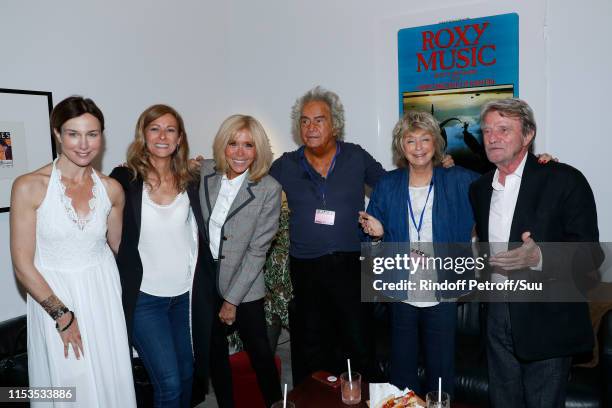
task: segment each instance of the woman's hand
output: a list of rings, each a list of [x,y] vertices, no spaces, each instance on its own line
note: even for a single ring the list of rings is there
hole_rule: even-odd
[[[364,232],[374,238],[381,238],[384,234],[384,229],[382,225],[379,220],[367,213],[363,211],[359,211],[359,222]]]
[[[541,164],[545,164],[552,160],[552,161],[557,162],[559,161],[559,159],[547,153],[542,153],[544,154],[539,154],[537,155],[538,161]]]
[[[70,326],[64,331],[59,332],[61,338],[64,345],[64,354],[65,358],[68,358],[69,346],[71,345],[77,359],[80,359],[80,356],[84,354],[81,336],[76,315],[71,324],[70,321],[73,315],[72,313],[66,313],[57,319],[56,322],[60,330],[64,328],[70,323]]]
[[[445,168],[449,168],[454,166],[455,165],[454,160],[451,155],[447,154],[445,154],[442,159],[441,161],[441,165]]]
[[[222,323],[227,324],[225,325],[231,326],[235,322],[236,314],[236,306],[226,301],[224,301],[218,315]]]

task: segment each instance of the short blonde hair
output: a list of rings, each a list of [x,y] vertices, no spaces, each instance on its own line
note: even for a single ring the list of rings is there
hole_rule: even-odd
[[[249,179],[254,182],[258,181],[268,173],[272,160],[272,152],[268,137],[263,127],[259,121],[253,117],[247,115],[235,114],[224,120],[219,129],[215,137],[213,144],[213,155],[216,165],[216,170],[227,174],[229,167],[225,155],[225,149],[229,143],[235,139],[237,133],[243,130],[249,131],[253,140],[255,146],[256,154],[255,159],[249,169]]]
[[[435,118],[427,112],[419,111],[407,111],[397,123],[393,130],[393,137],[392,146],[395,160],[398,165],[405,168],[409,164],[405,157],[405,153],[403,144],[403,140],[407,133],[413,132],[417,130],[422,130],[434,138],[435,151],[432,159],[434,166],[439,165],[442,161],[446,144],[441,134],[440,128]]]
[[[189,146],[185,129],[184,122],[180,114],[173,108],[167,105],[157,104],[149,107],[141,114],[137,122],[135,132],[135,137],[128,149],[127,156],[127,163],[128,167],[132,172],[134,179],[138,176],[148,183],[148,173],[153,173],[159,180],[160,178],[158,173],[149,160],[149,152],[146,146],[145,131],[149,124],[155,120],[166,114],[172,115],[177,121],[180,138],[179,143],[171,157],[171,170],[174,180],[175,187],[180,191],[185,191],[189,183],[193,182],[196,178],[195,171],[191,170],[189,166]]]

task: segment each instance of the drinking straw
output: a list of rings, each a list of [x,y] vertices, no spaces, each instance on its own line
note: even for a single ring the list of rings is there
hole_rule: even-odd
[[[284,395],[283,404],[283,408],[286,408],[287,398],[287,385],[285,382],[284,387]]]
[[[352,391],[352,377],[351,373],[350,358],[347,358],[348,371],[349,381],[349,387]]]

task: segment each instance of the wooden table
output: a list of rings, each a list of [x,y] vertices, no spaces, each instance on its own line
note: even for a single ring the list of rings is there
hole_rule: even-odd
[[[288,400],[295,403],[296,408],[346,408],[350,407],[361,408],[365,408],[369,406],[365,403],[369,398],[369,384],[362,381],[362,398],[360,403],[352,406],[347,405],[342,402],[340,387],[334,388],[309,377],[288,393]],[[422,406],[426,406],[422,400],[418,400]]]
[[[295,403],[296,408],[344,408],[351,407],[360,408],[367,407],[365,401],[369,399],[369,387],[367,383],[362,383],[362,401],[358,404],[349,406],[342,403],[340,387],[334,388],[309,377],[288,393],[288,400]]]

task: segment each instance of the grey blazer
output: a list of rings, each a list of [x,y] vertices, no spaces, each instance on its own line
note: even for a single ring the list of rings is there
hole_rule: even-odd
[[[222,229],[218,255],[217,282],[217,289],[222,298],[234,305],[264,298],[265,288],[262,270],[266,259],[266,254],[278,228],[281,203],[281,185],[273,178],[267,174],[257,182],[252,182],[248,179],[242,184],[230,209]],[[217,199],[223,174],[215,169],[214,159],[203,160],[199,191],[206,234],[209,242],[209,221]]]

